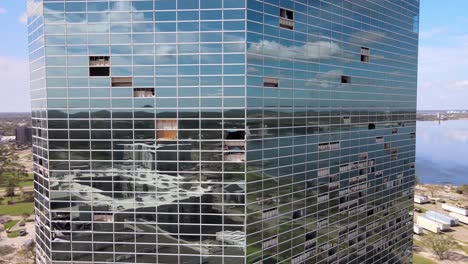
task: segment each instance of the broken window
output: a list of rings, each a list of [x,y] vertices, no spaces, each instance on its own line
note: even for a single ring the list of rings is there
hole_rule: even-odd
[[[343,117],[343,123],[346,124],[350,124],[351,122],[351,117],[347,116]]]
[[[154,88],[134,88],[134,97],[154,97],[155,95],[155,93]]]
[[[280,17],[283,18],[291,20],[293,20],[294,16],[293,18],[293,11],[291,10],[286,9],[282,8],[280,8]]]
[[[351,83],[351,76],[341,76],[341,83]]]
[[[263,86],[266,87],[278,87],[279,85],[278,79],[276,78],[270,78],[266,77],[264,78],[263,79]]]
[[[111,222],[113,221],[113,217],[112,213],[94,213],[94,221],[105,222]]]
[[[368,159],[368,153],[367,152],[365,153],[361,153],[359,154],[359,158],[360,160],[364,160]]]
[[[110,76],[110,57],[108,56],[90,56],[89,59],[89,75],[92,76]]]
[[[245,138],[245,131],[241,130],[228,130],[225,135],[224,146],[225,150],[234,151],[245,151],[245,141],[243,141]]]
[[[229,151],[231,152],[226,152],[224,155],[224,161],[242,162],[245,161],[245,152],[243,151],[239,152],[233,151]]]
[[[178,130],[177,120],[173,119],[168,119],[164,120],[156,120],[156,130],[157,128],[156,136],[157,140],[176,140],[177,138],[177,128]]]
[[[230,140],[241,140],[245,139],[245,131],[241,130],[228,130],[226,133],[225,139]]]
[[[361,62],[366,62],[366,63],[370,62],[370,52],[369,48],[365,47],[361,47]]]
[[[280,27],[293,30],[294,25],[294,14],[292,10],[291,10],[280,8]]]
[[[131,77],[112,77],[112,87],[125,87],[132,86],[133,84],[133,78]]]

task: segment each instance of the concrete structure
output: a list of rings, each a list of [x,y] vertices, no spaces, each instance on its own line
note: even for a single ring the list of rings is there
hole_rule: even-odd
[[[445,231],[450,230],[450,225],[448,224],[443,224],[441,223],[428,218],[422,215],[419,215],[417,218],[416,224],[421,227],[425,229],[434,233],[438,233],[441,231]]]
[[[32,128],[30,127],[20,126],[16,128],[15,127],[16,143],[18,145],[30,145],[32,142]]]
[[[323,0],[28,0],[28,17],[31,79],[38,263],[202,263],[206,264],[275,263],[407,263],[411,262],[414,180],[419,1]]]
[[[449,216],[456,219],[460,222],[466,224],[468,224],[468,216],[461,215],[454,212],[449,212]]]
[[[450,204],[445,203],[443,204],[442,205],[442,209],[446,210],[447,211],[456,213],[464,216],[468,216],[468,209],[460,207]]]
[[[413,227],[413,232],[418,235],[422,235],[423,233],[423,228],[416,224],[414,224]]]
[[[435,221],[452,226],[458,225],[458,220],[454,218],[444,214],[433,211],[427,211],[425,214],[426,217]]]
[[[414,198],[414,202],[420,204],[424,204],[428,202],[429,202],[429,198],[427,196],[415,195]]]

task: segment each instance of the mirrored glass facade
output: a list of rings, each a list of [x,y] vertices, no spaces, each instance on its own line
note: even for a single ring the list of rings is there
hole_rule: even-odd
[[[237,263],[411,263],[412,229],[412,202],[414,178],[416,90],[419,0],[78,0],[28,0],[28,19],[33,117],[37,257],[38,263]]]

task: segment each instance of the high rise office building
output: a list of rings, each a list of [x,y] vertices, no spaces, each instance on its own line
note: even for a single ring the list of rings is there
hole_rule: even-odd
[[[414,178],[416,92],[419,0],[49,0],[28,0],[28,19],[33,117],[33,130],[37,234],[37,259],[39,263],[292,263],[410,263],[412,244],[412,202]]]
[[[19,145],[30,145],[32,141],[32,128],[30,127],[24,126],[20,126],[15,128],[15,136],[16,144]]]

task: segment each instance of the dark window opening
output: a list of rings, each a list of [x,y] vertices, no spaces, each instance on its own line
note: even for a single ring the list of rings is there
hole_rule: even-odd
[[[263,86],[266,87],[278,87],[279,85],[278,79],[276,78],[264,78],[263,81]]]
[[[235,159],[244,160],[245,158],[245,153],[242,151],[245,151],[245,147],[246,141],[241,141],[245,139],[245,131],[239,130],[228,130],[225,135],[224,146],[225,150],[228,150],[229,152],[225,154],[225,160]]]
[[[317,235],[315,231],[313,232],[311,232],[307,233],[305,237],[306,241],[312,239],[314,239],[316,236]]]
[[[245,131],[239,130],[230,130],[226,132],[226,139],[229,140],[241,140],[245,139]]]
[[[294,26],[294,20],[293,22],[294,16],[294,14],[292,10],[288,10],[286,9],[280,8],[280,27],[292,30]]]
[[[305,209],[299,209],[301,210],[294,211],[293,214],[293,219],[297,219],[302,217],[303,215],[304,217],[304,212],[303,210]]]
[[[131,77],[112,77],[112,87],[121,87],[132,86],[133,84],[133,78]]]
[[[92,76],[110,76],[110,67],[90,67],[89,70],[89,75]]]
[[[295,19],[294,18],[294,14],[292,10],[291,10],[280,8],[280,17],[283,18],[291,20]]]
[[[89,59],[89,66],[94,67],[92,66],[101,67],[109,67],[110,65],[110,57],[108,56],[90,56]]]
[[[343,123],[346,124],[350,124],[351,122],[351,117],[347,116],[343,117]]]
[[[366,62],[366,63],[370,62],[370,57],[367,55],[361,55],[361,62]]]
[[[370,52],[369,48],[365,47],[361,47],[361,62],[368,62],[366,63],[370,62]]]
[[[368,127],[369,130],[377,128],[375,127],[377,126],[373,123],[370,123],[369,122]]]
[[[351,83],[351,76],[341,76],[341,83]]]
[[[154,88],[134,88],[134,97],[144,97],[142,98],[149,97],[154,97],[155,95],[155,93]]]
[[[90,56],[89,59],[89,75],[92,76],[110,76],[110,57],[108,56]]]

